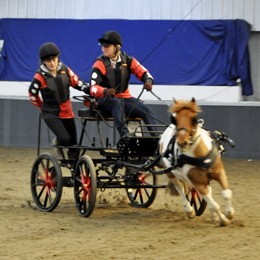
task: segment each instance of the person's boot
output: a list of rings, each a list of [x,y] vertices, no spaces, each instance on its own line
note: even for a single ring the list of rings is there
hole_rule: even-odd
[[[62,148],[57,147],[55,146],[59,145],[57,139],[57,138],[56,136],[53,140],[54,152],[55,155],[58,160],[64,159],[63,158]]]

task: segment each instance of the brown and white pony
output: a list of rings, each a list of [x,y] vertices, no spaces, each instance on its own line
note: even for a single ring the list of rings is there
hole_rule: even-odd
[[[174,100],[174,104],[170,107],[170,112],[174,115],[173,122],[165,131],[162,135],[159,142],[160,146],[160,154],[162,154],[162,165],[165,169],[174,165],[178,165],[166,174],[169,179],[169,182],[173,184],[168,186],[176,189],[183,199],[184,206],[186,213],[189,218],[193,218],[196,214],[194,209],[190,204],[185,195],[184,184],[188,183],[196,189],[209,206],[211,213],[211,217],[214,222],[219,221],[222,226],[228,225],[234,217],[235,210],[232,206],[232,191],[229,189],[227,176],[222,161],[220,154],[215,144],[207,131],[202,128],[197,119],[197,113],[201,111],[194,98],[190,101],[178,100]],[[212,190],[209,184],[210,180],[216,180],[221,186],[222,190],[222,194],[226,202],[226,208],[224,214],[221,212],[219,204],[212,198]],[[174,194],[173,190],[171,193]]]

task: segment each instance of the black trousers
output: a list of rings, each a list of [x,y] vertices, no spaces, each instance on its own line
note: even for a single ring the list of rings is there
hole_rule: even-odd
[[[74,118],[69,119],[53,118],[47,118],[49,119],[44,119],[47,125],[57,138],[58,144],[62,146],[70,146],[77,145],[77,134],[75,122]],[[70,147],[69,152],[74,152],[77,150]]]

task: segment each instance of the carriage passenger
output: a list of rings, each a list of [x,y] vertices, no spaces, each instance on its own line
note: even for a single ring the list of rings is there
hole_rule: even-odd
[[[69,88],[70,86],[78,90],[83,91],[88,94],[90,94],[90,87],[83,80],[79,79],[77,75],[59,59],[60,53],[59,49],[53,42],[49,42],[42,44],[39,50],[39,54],[40,62],[39,67],[29,87],[29,95],[31,102],[41,110],[42,117],[47,125],[56,136],[53,141],[54,145],[69,146],[77,145],[77,136],[76,129],[70,96]],[[75,159],[77,155],[76,149],[70,148],[68,151],[68,159]],[[62,150],[56,147],[54,149],[55,154],[58,159],[62,159]],[[41,97],[39,96],[39,92],[41,93]]]
[[[98,39],[102,48],[103,55],[99,56],[94,63],[91,74],[90,83],[91,87],[90,92],[96,98],[101,109],[112,114],[114,118],[114,121],[120,136],[128,136],[129,134],[125,119],[125,115],[135,117],[142,118],[147,125],[152,125],[147,127],[151,134],[156,137],[158,129],[156,126],[151,126],[158,124],[150,107],[141,102],[131,95],[129,91],[129,82],[131,74],[134,74],[138,79],[144,83],[143,88],[148,91],[152,91],[152,84],[155,82],[153,78],[146,68],[143,67],[135,58],[128,55],[124,52],[120,50],[123,45],[121,35],[115,31],[108,31],[103,34],[102,38]],[[109,96],[115,95],[115,98],[108,98],[103,95],[109,91]]]

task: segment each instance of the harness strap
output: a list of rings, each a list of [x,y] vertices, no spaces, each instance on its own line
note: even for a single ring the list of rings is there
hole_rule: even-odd
[[[212,178],[212,173],[211,175],[212,169],[210,169],[212,168],[208,169],[207,175],[208,179],[208,185],[210,185],[210,182]]]
[[[161,159],[159,163],[160,167],[162,164],[163,157],[164,158],[169,158],[170,153],[171,154],[173,159],[174,157],[174,145],[176,138],[176,134],[172,136],[168,144],[166,149],[165,150],[161,155]]]
[[[197,167],[204,168],[208,168],[211,166],[212,166],[216,159],[218,153],[218,149],[216,144],[213,140],[212,143],[212,148],[211,150],[206,156],[198,158],[188,156],[184,154],[181,154],[177,159],[177,167],[183,167],[184,164],[189,164]]]

